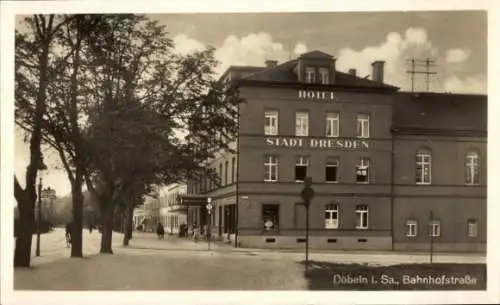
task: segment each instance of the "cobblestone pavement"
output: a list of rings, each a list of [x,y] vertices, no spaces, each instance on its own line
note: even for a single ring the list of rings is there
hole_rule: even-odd
[[[86,229],[83,234],[85,259],[69,258],[70,251],[65,245],[63,229],[56,229],[54,232],[42,235],[41,257],[33,257],[33,269],[15,269],[14,288],[32,290],[212,290],[300,290],[307,289],[307,284],[302,272],[303,268],[299,262],[304,260],[304,253],[296,251],[276,251],[252,249],[235,249],[228,245],[219,243],[211,245],[210,252],[206,242],[195,242],[175,237],[167,237],[159,241],[153,233],[135,233],[129,247],[121,246],[123,234],[113,234],[114,255],[99,254],[100,234],[96,231],[91,234]],[[315,261],[349,263],[361,263],[373,265],[386,265],[402,263],[427,263],[430,257],[425,254],[347,252],[312,252],[309,258]],[[435,255],[434,262],[485,262],[485,257],[473,255]]]

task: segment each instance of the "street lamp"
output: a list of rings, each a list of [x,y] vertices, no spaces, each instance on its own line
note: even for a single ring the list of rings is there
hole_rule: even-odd
[[[211,233],[211,215],[213,207],[212,203],[212,198],[210,197],[207,198],[207,203],[206,207],[208,212],[209,217],[208,218],[208,228],[207,232],[208,244],[208,250],[210,251]]]
[[[305,177],[304,182],[304,188],[301,192],[301,196],[304,201],[304,203],[306,210],[306,254],[305,271],[307,275],[308,269],[308,262],[309,240],[309,208],[311,201],[315,194],[315,190],[311,188],[312,182],[312,178],[310,177]]]
[[[47,167],[44,162],[43,159],[43,155],[40,155],[39,163],[38,166],[38,170],[40,174],[38,189],[38,205],[37,218],[38,216],[37,223],[37,235],[36,252],[36,256],[40,256],[40,237],[41,229],[42,207],[42,201],[41,197],[42,191],[42,172],[47,169]]]

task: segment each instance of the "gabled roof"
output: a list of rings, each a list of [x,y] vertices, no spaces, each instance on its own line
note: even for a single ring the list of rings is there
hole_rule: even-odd
[[[393,128],[399,130],[444,130],[463,131],[479,133],[485,133],[487,130],[487,95],[460,94],[440,93],[423,93],[397,92],[393,104]]]
[[[330,59],[334,57],[331,55],[318,50],[314,50],[300,55],[299,58],[325,58]]]

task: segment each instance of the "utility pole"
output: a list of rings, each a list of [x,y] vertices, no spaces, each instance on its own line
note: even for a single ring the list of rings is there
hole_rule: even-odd
[[[42,211],[42,177],[40,176],[38,188],[38,202],[37,221],[37,232],[36,251],[36,256],[39,257],[40,255],[40,237],[41,231]]]
[[[410,74],[411,82],[411,92],[415,92],[415,75],[425,75],[426,91],[429,92],[430,90],[430,75],[437,75],[437,72],[431,71],[431,67],[437,67],[434,63],[435,61],[428,57],[424,60],[414,59],[414,58],[407,60],[411,66],[410,70],[407,70],[406,73]],[[426,68],[422,71],[423,66]]]
[[[430,230],[430,264],[434,263],[433,262],[433,242],[434,238],[433,225],[433,212],[431,209],[430,213],[430,217],[429,215],[430,222],[429,226]]]

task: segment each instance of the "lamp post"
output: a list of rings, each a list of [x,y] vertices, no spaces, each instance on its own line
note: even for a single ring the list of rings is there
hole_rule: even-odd
[[[37,232],[36,251],[36,256],[39,257],[40,255],[40,240],[41,228],[42,208],[42,200],[41,196],[42,194],[42,176],[40,176],[38,187],[38,202],[37,221]]]
[[[211,197],[208,197],[207,199],[207,203],[206,207],[208,212],[208,228],[207,232],[208,246],[208,251],[210,251],[211,235],[211,215],[213,206],[211,202],[212,201]]]
[[[309,262],[308,262],[309,240],[309,208],[311,201],[315,194],[315,190],[311,188],[312,182],[312,178],[307,176],[304,180],[304,187],[302,191],[301,192],[301,196],[304,201],[304,205],[306,209],[306,252],[305,271],[306,275],[308,271],[308,266]]]

